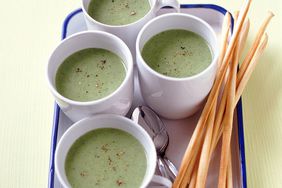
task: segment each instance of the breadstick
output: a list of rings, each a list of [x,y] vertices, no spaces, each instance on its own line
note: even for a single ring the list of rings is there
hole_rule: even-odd
[[[226,103],[225,116],[223,123],[224,122],[222,147],[220,164],[220,168],[218,186],[220,188],[226,187],[226,182],[227,172],[228,162],[230,150],[230,145],[232,132],[233,120],[234,111],[233,106],[236,91],[236,84],[237,68],[239,60],[239,46],[237,45],[234,52],[234,59],[230,66],[231,66],[230,73],[227,85],[227,90],[228,90]]]
[[[254,55],[251,59],[251,61],[248,66],[239,84],[238,85],[236,92],[236,96],[235,99],[236,103],[238,102],[242,94],[244,89],[246,86],[249,79],[257,64],[259,59],[261,56],[267,45],[268,41],[268,35],[266,34],[265,33],[263,42],[261,43],[260,44],[257,50],[256,50]]]
[[[246,43],[249,32],[250,26],[250,21],[251,20],[247,19],[244,24],[242,31],[245,31],[243,32],[242,33],[239,40],[239,57],[241,57],[243,53]]]
[[[242,64],[238,73],[238,79],[237,86],[238,88],[238,84],[241,80],[248,66],[248,64],[253,56],[262,38],[264,33],[265,33],[266,28],[271,20],[274,16],[273,12],[269,11],[268,12],[267,17],[265,19],[259,30],[259,31],[256,37],[253,45],[250,51],[244,60]]]
[[[196,186],[198,188],[205,188],[206,181],[208,172],[209,164],[209,157],[211,145],[214,124],[216,109],[217,99],[213,106],[207,122],[207,131],[205,136],[202,150],[199,163],[199,169],[198,167]]]
[[[227,188],[233,188],[233,177],[232,173],[233,175],[232,168],[232,158],[231,151],[230,149],[229,158],[228,168],[227,175],[227,183],[226,181]]]

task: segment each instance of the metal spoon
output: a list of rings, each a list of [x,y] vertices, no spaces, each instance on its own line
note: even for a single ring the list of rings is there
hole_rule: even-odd
[[[164,125],[162,121],[154,111],[148,107],[144,106],[138,106],[133,112],[132,116],[132,120],[134,121],[140,125],[146,130],[153,140],[153,141],[155,145],[158,157],[158,165],[160,172],[163,176],[168,178],[172,181],[174,181],[177,174],[177,170],[176,168],[170,160],[165,156],[165,152],[167,148],[169,141],[169,137]]]

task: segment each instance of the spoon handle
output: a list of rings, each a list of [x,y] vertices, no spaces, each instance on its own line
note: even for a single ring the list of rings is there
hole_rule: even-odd
[[[158,167],[160,172],[163,177],[170,179],[170,177],[165,166],[164,160],[160,157],[158,157],[157,164],[158,162]]]
[[[164,155],[163,160],[168,169],[171,174],[171,179],[172,177],[174,181],[178,173],[178,171],[173,163],[165,156]]]

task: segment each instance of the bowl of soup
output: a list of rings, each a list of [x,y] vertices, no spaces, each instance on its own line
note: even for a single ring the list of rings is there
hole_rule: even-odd
[[[106,113],[124,115],[127,113],[131,106],[133,95],[133,59],[130,51],[124,42],[114,35],[100,31],[85,31],[70,36],[64,40],[55,48],[50,57],[47,68],[47,78],[49,88],[61,110],[74,122],[84,118],[95,114]]]
[[[197,17],[188,14],[174,13],[169,13],[155,18],[146,24],[141,30],[138,35],[136,42],[137,65],[139,73],[139,81],[142,95],[146,104],[162,116],[169,119],[181,119],[192,115],[201,107],[212,87],[215,77],[217,69],[218,47],[218,43],[217,36],[211,26],[203,20]]]
[[[122,116],[106,114],[101,114],[81,120],[71,126],[63,135],[58,144],[55,155],[55,171],[58,178],[63,187],[82,187],[86,188],[91,187],[101,187],[108,188],[123,187],[127,188],[138,187],[146,187],[154,177],[156,162],[156,152],[153,141],[144,129],[129,119]],[[164,182],[157,183],[170,186],[170,181],[168,184]]]

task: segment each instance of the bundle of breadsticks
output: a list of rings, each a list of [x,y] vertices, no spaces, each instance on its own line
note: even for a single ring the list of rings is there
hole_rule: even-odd
[[[274,15],[269,11],[261,26],[251,47],[244,58],[241,58],[249,30],[250,23],[247,17],[251,2],[251,0],[246,0],[240,11],[235,12],[233,15],[235,28],[233,33],[230,37],[231,17],[230,13],[226,13],[222,28],[222,41],[220,55],[218,59],[218,67],[219,67],[215,81],[206,103],[185,153],[180,167],[178,175],[173,185],[174,188],[205,188],[210,161],[216,147],[221,139],[221,153],[219,173],[218,184],[218,188],[229,188],[233,187],[232,172],[231,151],[230,147],[233,123],[234,110],[251,75],[267,45],[268,40],[268,36],[265,32],[267,26]],[[243,59],[240,67],[238,71],[239,59]]]

